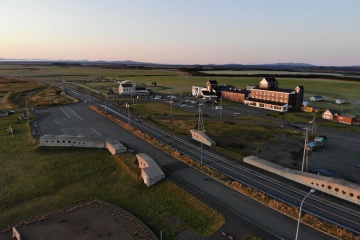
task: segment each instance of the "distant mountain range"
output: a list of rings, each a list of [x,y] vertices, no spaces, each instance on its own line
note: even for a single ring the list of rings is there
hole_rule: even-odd
[[[0,58],[0,63],[11,62],[16,63],[14,62],[25,63],[46,63],[53,64],[51,63],[58,64],[83,64],[87,65],[92,64],[98,64],[103,65],[110,64],[127,65],[131,65],[136,66],[134,65],[145,66],[189,66],[219,68],[227,68],[225,67],[232,68],[268,68],[273,69],[282,68],[280,69],[287,68],[301,68],[324,67],[360,67],[360,65],[348,66],[323,66],[315,65],[304,63],[283,63],[261,64],[238,64],[234,63],[228,64],[164,64],[143,62],[139,62],[130,60],[114,61],[103,61],[105,60],[90,61],[86,59],[80,60],[58,60],[40,59],[34,58],[36,59],[16,59]]]

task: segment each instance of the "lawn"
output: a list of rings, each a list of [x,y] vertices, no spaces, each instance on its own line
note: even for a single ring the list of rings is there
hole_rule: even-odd
[[[35,148],[37,143],[31,136],[27,122],[18,120],[18,113],[0,118],[0,218],[0,229],[20,221],[42,215],[55,210],[67,207],[93,199],[100,199],[116,205],[128,211],[137,217],[150,227],[157,236],[162,229],[164,239],[174,239],[176,233],[185,227],[191,229],[201,235],[206,236],[210,235],[224,223],[224,217],[170,182],[165,180],[152,187],[148,188],[140,180],[132,178],[133,172],[123,168],[119,161],[126,161],[135,170],[135,156],[129,154],[121,155],[120,160],[116,160],[107,150],[75,148],[71,149],[63,148],[56,149],[44,148]],[[14,129],[14,141],[8,131],[9,125]]]

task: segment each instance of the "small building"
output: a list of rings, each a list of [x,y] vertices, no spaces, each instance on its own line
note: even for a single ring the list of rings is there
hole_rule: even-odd
[[[143,179],[145,184],[149,187],[153,185],[157,182],[166,177],[164,173],[157,164],[151,157],[144,153],[137,153],[136,156],[138,160],[139,166],[141,170],[141,176]]]
[[[318,95],[314,96],[312,96],[310,97],[310,101],[316,102],[320,101],[324,101],[324,98],[322,96]]]
[[[333,121],[336,119],[336,113],[334,109],[328,109],[322,114],[322,118],[325,119]]]
[[[135,91],[137,95],[147,95],[149,94],[149,90],[144,87],[135,87]]]
[[[245,90],[226,90],[221,92],[222,96],[222,98],[228,100],[241,103],[245,103],[244,102],[249,92]]]
[[[203,91],[207,91],[207,88],[199,86],[192,86],[192,96],[197,97],[202,97],[203,95]]]
[[[346,103],[346,100],[342,99],[336,99],[335,102],[337,104],[342,104]]]
[[[320,111],[320,108],[311,106],[302,106],[301,109],[302,111],[312,113],[316,113]]]
[[[337,116],[337,121],[341,123],[348,124],[352,124],[356,122],[356,116],[351,114],[341,114]]]
[[[135,93],[135,88],[132,84],[128,83],[121,83],[119,86],[119,95],[131,95]]]

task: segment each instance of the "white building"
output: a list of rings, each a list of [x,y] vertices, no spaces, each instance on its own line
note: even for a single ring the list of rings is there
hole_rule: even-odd
[[[335,102],[337,104],[342,104],[346,103],[346,100],[342,99],[336,99]]]

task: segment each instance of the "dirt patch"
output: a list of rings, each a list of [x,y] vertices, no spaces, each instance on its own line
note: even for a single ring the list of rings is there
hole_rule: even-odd
[[[300,170],[303,156],[303,152],[304,140],[298,137],[294,137],[285,135],[279,135],[274,139],[267,144],[265,148],[259,148],[257,155],[258,157],[269,161],[279,165],[298,170]]]

